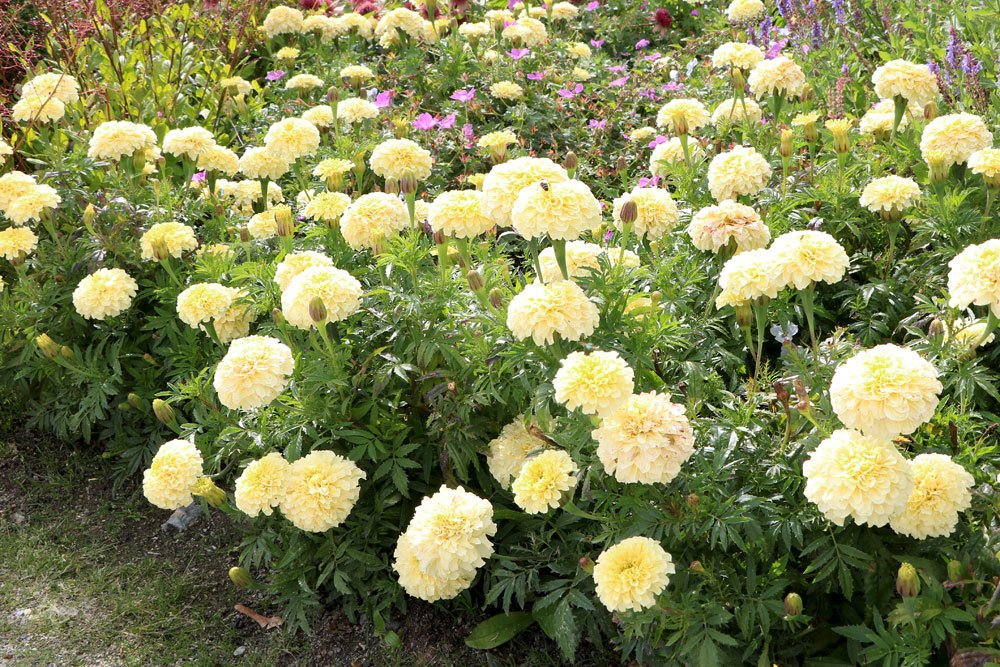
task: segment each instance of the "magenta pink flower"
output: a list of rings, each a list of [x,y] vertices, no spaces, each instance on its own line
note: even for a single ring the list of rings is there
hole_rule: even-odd
[[[473,87],[468,89],[459,89],[454,91],[450,97],[453,100],[465,103],[470,102],[475,97],[476,89],[477,88]]]

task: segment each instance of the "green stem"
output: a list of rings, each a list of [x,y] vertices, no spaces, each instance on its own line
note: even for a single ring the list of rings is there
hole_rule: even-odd
[[[569,276],[566,255],[566,241],[561,239],[552,239],[551,243],[554,251],[555,257],[561,273],[564,280],[569,280]]]
[[[803,309],[807,322],[811,345],[813,349],[814,355],[818,354],[818,343],[815,330],[814,309],[815,283],[800,291]]]

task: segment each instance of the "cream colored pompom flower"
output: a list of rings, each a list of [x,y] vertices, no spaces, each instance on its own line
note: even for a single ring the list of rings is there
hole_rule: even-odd
[[[565,248],[567,271],[570,279],[586,276],[599,269],[599,257],[606,250],[597,244],[578,240],[567,242]],[[538,261],[542,279],[545,283],[564,279],[557,261],[554,249],[550,246],[544,249],[538,256]]]
[[[564,494],[575,486],[577,482],[576,475],[578,468],[568,453],[562,450],[548,449],[527,459],[521,468],[511,487],[516,505],[529,514],[538,514],[546,512],[550,509],[558,507]]]
[[[274,280],[282,291],[287,290],[292,280],[302,272],[311,267],[320,266],[333,267],[333,261],[328,255],[315,251],[304,251],[297,253],[288,253],[276,267]]]
[[[900,59],[887,62],[876,69],[872,77],[876,93],[882,100],[893,100],[897,97],[901,97],[909,103],[923,107],[936,99],[939,95],[937,78],[927,65],[915,63]]]
[[[47,72],[34,77],[22,85],[22,95],[27,96],[32,95],[44,98],[54,97],[64,104],[73,104],[79,101],[79,83],[73,76],[60,72]]]
[[[250,463],[236,481],[234,497],[237,508],[252,518],[262,513],[267,516],[271,515],[274,507],[278,506],[284,494],[289,465],[280,453],[272,453]]]
[[[216,145],[214,136],[211,131],[199,126],[192,126],[186,128],[169,130],[165,135],[162,144],[162,152],[180,158],[185,158],[195,162],[205,152]]]
[[[705,207],[696,213],[687,227],[687,231],[693,243],[699,250],[717,253],[731,245],[736,252],[765,248],[770,240],[770,231],[753,208],[731,200],[723,200],[717,205]]]
[[[363,65],[350,65],[341,69],[339,74],[342,79],[347,79],[354,83],[358,83],[367,81],[372,79],[376,76],[371,69]]]
[[[291,350],[277,339],[265,336],[248,336],[233,341],[226,354],[217,366],[213,383],[222,404],[228,408],[245,410],[266,406],[284,391],[295,364]]]
[[[265,146],[263,147],[247,147],[239,160],[239,166],[240,172],[250,179],[261,180],[277,180],[290,170],[291,165],[285,156]]]
[[[61,120],[65,114],[65,104],[54,96],[41,96],[33,94],[28,94],[21,97],[11,109],[11,117],[15,122],[26,123],[47,123]]]
[[[636,218],[632,224],[632,231],[640,238],[647,238],[651,240],[658,240],[675,228],[679,221],[677,206],[667,190],[655,187],[637,187],[613,201],[613,218],[616,229],[623,230],[624,224],[621,219],[622,209],[626,202],[631,201],[636,205]]]
[[[28,227],[11,227],[0,231],[0,256],[10,261],[17,261],[34,251],[37,246],[38,238]]]
[[[740,70],[749,71],[764,59],[764,53],[760,48],[752,44],[737,42],[726,42],[715,49],[711,57],[713,66],[717,68],[735,68]]]
[[[720,103],[712,113],[711,121],[714,125],[719,126],[746,121],[753,123],[759,123],[763,117],[763,112],[761,108],[753,99],[747,98],[738,99],[728,98]]]
[[[775,95],[780,95],[786,98],[796,98],[803,92],[806,83],[805,76],[799,65],[786,56],[779,56],[775,58],[763,60],[754,67],[748,78],[748,83],[751,94],[758,100]]]
[[[495,165],[485,177],[482,186],[484,211],[499,226],[508,228],[511,224],[511,212],[520,192],[528,186],[544,181],[550,184],[567,181],[568,175],[565,169],[548,158],[521,157]]]
[[[411,596],[430,602],[452,599],[470,586],[476,575],[476,568],[464,570],[453,576],[445,577],[436,577],[425,572],[418,555],[418,549],[409,533],[403,533],[398,540],[394,555],[393,569],[397,573],[400,586]]]
[[[273,38],[279,35],[288,34],[296,34],[302,31],[304,19],[303,13],[299,10],[295,8],[284,6],[279,6],[271,9],[263,21],[262,27],[268,38]]]
[[[38,185],[36,179],[30,175],[16,170],[0,175],[0,211],[6,211],[7,209],[14,200],[30,192]]]
[[[982,176],[988,188],[997,189],[1000,185],[1000,149],[992,148],[984,148],[973,153],[968,160],[968,165],[972,172]]]
[[[862,117],[859,123],[859,130],[862,135],[874,135],[879,136],[891,133],[895,119],[894,103],[892,99],[879,101],[868,111]],[[923,117],[923,109],[910,104],[901,119],[897,130],[903,131],[909,126],[912,120]]]
[[[198,245],[194,230],[186,225],[176,222],[167,222],[153,224],[149,230],[142,235],[140,239],[142,258],[147,260],[162,259],[167,257],[180,258],[184,252],[196,249]]]
[[[763,14],[765,9],[763,2],[760,0],[732,0],[726,10],[727,19],[731,22],[736,23],[743,23],[751,21]]]
[[[325,313],[322,323],[342,321],[358,310],[362,293],[362,286],[349,272],[330,266],[314,266],[303,271],[294,278],[282,295],[281,301],[283,314],[286,320],[295,327],[306,330],[311,329],[317,325],[311,313],[313,301],[318,298],[322,301]]]
[[[955,164],[965,163],[975,152],[987,148],[991,148],[993,144],[993,137],[982,118],[976,115],[967,113],[955,113],[937,117],[926,125],[921,136],[920,149],[924,160],[930,163],[931,159],[942,159],[945,167]]]
[[[565,404],[568,410],[580,409],[585,415],[606,414],[626,404],[632,394],[634,387],[634,371],[617,352],[597,351],[586,353],[577,351],[571,353],[563,359],[553,381],[555,399],[559,402]]]
[[[697,99],[676,99],[669,102],[660,108],[657,115],[656,124],[676,134],[687,134],[707,125],[710,121],[710,116],[704,105]]]
[[[669,166],[686,162],[682,144],[678,137],[674,137],[655,146],[650,157],[649,167],[652,174],[661,177],[666,177],[670,175]],[[697,142],[689,142],[688,149],[691,161],[698,162],[705,156],[704,148]]]
[[[975,483],[974,478],[960,465],[956,463],[947,455],[928,453],[917,456],[909,463],[915,484],[904,509],[890,519],[890,527],[896,532],[917,539],[949,536],[954,530],[958,521],[958,514],[971,506],[971,489]]]
[[[58,207],[62,199],[55,189],[45,184],[38,184],[20,196],[12,200],[7,206],[4,211],[8,218],[16,225],[23,225],[40,220],[47,211],[51,211]]]
[[[346,242],[355,250],[369,249],[377,250],[385,238],[405,228],[409,223],[409,215],[405,205],[398,197],[387,193],[377,192],[363,195],[356,200],[346,209],[341,218],[340,228]]]
[[[875,179],[868,183],[862,192],[859,203],[866,208],[875,213],[884,213],[892,217],[897,217],[921,198],[921,191],[919,185],[911,179],[894,175],[891,175]]]
[[[494,222],[483,210],[483,193],[477,190],[464,190],[460,191],[445,191],[438,195],[430,205],[427,220],[433,230],[454,238],[472,238],[486,232],[494,227]]]
[[[146,125],[123,121],[107,121],[98,126],[89,140],[88,156],[94,159],[117,161],[127,156],[131,156],[156,146],[157,138],[152,129]]]
[[[288,468],[284,482],[284,491],[281,495],[280,506],[282,514],[300,530],[312,532],[322,532],[338,526],[344,522],[358,500],[360,493],[360,481],[366,478],[366,474],[353,462],[331,451],[317,450],[291,463]]]
[[[412,40],[420,40],[424,35],[424,21],[420,15],[411,10],[400,7],[385,13],[378,21],[374,31],[374,36],[378,38],[381,46],[387,48],[399,42],[401,33],[406,35]]]
[[[831,381],[830,390],[831,405],[840,420],[846,427],[863,432],[868,436],[887,439],[911,433],[932,417],[937,406],[942,388],[935,367],[914,351],[891,344],[884,344],[860,352],[838,366]]]
[[[421,182],[429,177],[433,162],[430,152],[409,139],[389,139],[376,146],[369,159],[369,164],[373,172],[387,180],[401,180],[405,178],[413,178]]]
[[[776,261],[773,253],[767,249],[757,249],[738,253],[726,261],[719,276],[720,293],[716,299],[716,307],[721,309],[726,306],[742,306],[762,297],[775,298],[782,286],[780,273],[775,265]]]
[[[669,393],[646,392],[630,396],[624,405],[604,415],[600,426],[593,431],[592,436],[598,443],[597,454],[607,472],[623,483],[670,483],[679,473],[682,465],[694,452],[694,434],[683,405],[671,402]]]
[[[367,100],[356,98],[348,98],[340,101],[337,105],[336,114],[338,120],[349,125],[373,119],[377,117],[379,113],[379,108],[373,103]]]
[[[736,146],[730,150],[716,155],[709,163],[708,174],[709,189],[716,200],[735,199],[742,195],[754,195],[766,186],[771,174],[771,168],[766,159],[753,148],[746,146]]]
[[[272,154],[289,163],[293,163],[299,158],[313,155],[319,147],[321,138],[317,127],[307,120],[300,118],[286,118],[271,125],[264,139],[266,149]]]
[[[177,439],[162,444],[153,459],[149,468],[143,472],[143,494],[150,503],[162,509],[174,510],[194,502],[192,492],[203,473],[203,458],[196,446],[192,442]]]
[[[307,203],[302,212],[306,218],[319,222],[323,222],[332,228],[336,227],[343,214],[351,203],[350,197],[344,193],[325,191],[313,196]]]
[[[988,306],[994,316],[1000,317],[1000,239],[991,239],[981,244],[970,245],[949,262],[948,289],[950,296],[949,305],[954,308],[965,309],[971,305]]]
[[[524,340],[530,337],[537,345],[550,345],[558,334],[563,340],[578,341],[592,334],[599,323],[599,310],[576,283],[568,280],[558,280],[551,283],[530,283],[518,294],[513,297],[508,306],[507,325],[517,339]]]
[[[98,270],[81,280],[75,289],[72,296],[74,307],[81,316],[88,319],[102,320],[116,316],[128,309],[138,291],[138,283],[124,271],[116,268],[105,268]]]
[[[904,509],[913,487],[913,474],[908,463],[890,441],[867,436],[853,430],[839,429],[821,442],[803,464],[803,474],[806,479],[805,496],[818,507],[827,519],[841,526],[851,516],[859,525],[882,526],[889,522],[890,518]]]
[[[512,480],[517,476],[528,457],[532,454],[547,448],[549,445],[547,441],[531,433],[520,418],[504,427],[499,435],[489,443],[486,456],[488,468],[491,474],[504,489],[508,488]]]
[[[197,169],[222,174],[230,177],[235,176],[239,169],[239,159],[236,153],[230,149],[222,146],[213,145],[200,153],[196,163]]]
[[[501,81],[495,83],[490,86],[490,94],[494,97],[500,99],[511,100],[520,99],[524,94],[523,87],[516,83],[511,81]]]
[[[462,577],[482,566],[493,553],[493,545],[490,539],[498,530],[493,520],[493,508],[490,502],[471,493],[460,487],[453,489],[443,485],[435,494],[425,497],[417,507],[406,531],[413,543],[421,569],[430,576],[442,578]]]
[[[180,318],[184,323],[193,328],[203,328],[204,324],[221,317],[225,314],[239,294],[239,289],[227,287],[217,283],[200,283],[188,287],[179,294],[177,300],[177,311]]]
[[[671,556],[655,541],[647,537],[636,536],[625,539],[604,551],[598,556],[593,573],[597,596],[605,607],[614,612],[639,611],[654,606],[658,595],[664,590],[675,569]]]
[[[547,236],[554,240],[574,240],[584,232],[598,228],[601,222],[601,211],[600,204],[586,185],[578,180],[552,182],[542,181],[523,188],[515,201],[511,211],[511,222],[514,229],[523,237],[529,239]]]
[[[849,264],[849,259],[843,247],[828,233],[811,230],[801,230],[786,233],[775,239],[769,251],[775,261],[772,269],[780,275],[778,281],[781,286],[793,286],[801,291],[816,282],[836,283],[843,279]]]
[[[317,105],[309,109],[302,113],[301,118],[306,121],[309,122],[319,129],[324,129],[333,125],[335,119],[335,115],[333,109],[330,105]]]

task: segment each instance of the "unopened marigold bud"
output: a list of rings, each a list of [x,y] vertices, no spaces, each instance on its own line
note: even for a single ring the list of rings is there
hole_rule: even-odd
[[[471,290],[478,293],[485,288],[485,283],[482,275],[476,270],[471,270],[466,274],[467,281]]]
[[[59,345],[47,334],[41,334],[35,338],[36,345],[42,353],[42,354],[50,359],[54,359],[58,356],[60,349]]]
[[[63,357],[67,359],[72,359],[74,356],[73,350],[68,346],[64,345],[60,347],[60,352]]]
[[[945,333],[946,327],[943,321],[935,317],[931,322],[928,328],[928,333],[931,335],[939,336]]]
[[[385,192],[389,194],[398,194],[400,190],[400,185],[399,181],[392,179],[394,180],[387,180],[385,184]]]
[[[753,320],[753,313],[751,305],[749,302],[746,302],[735,305],[734,308],[737,324],[742,327],[749,327]]]
[[[920,591],[920,582],[918,574],[913,565],[904,562],[900,567],[897,574],[896,589],[899,595],[903,598],[909,598],[917,596]]]
[[[850,149],[850,144],[849,133],[852,123],[849,119],[831,119],[826,122],[826,127],[831,133],[833,140],[833,146],[838,155],[847,153]]]
[[[809,83],[805,83],[799,96],[800,100],[805,102],[809,101],[814,98],[815,92],[815,88]]]
[[[432,235],[432,237],[434,244],[439,246],[445,243],[446,237],[442,230],[435,230]]]
[[[638,210],[637,205],[634,200],[628,199],[621,207],[619,216],[623,224],[631,225],[635,222],[638,216]]]
[[[277,230],[277,235],[283,238],[289,238],[293,236],[295,227],[291,208],[287,205],[281,205],[274,207],[273,212]]]
[[[699,496],[694,493],[690,493],[684,498],[689,508],[694,509],[698,508],[699,500]]]
[[[566,154],[563,166],[568,171],[572,172],[577,168],[578,164],[578,157],[575,152],[571,151]]]
[[[497,288],[495,288],[490,291],[489,296],[489,302],[494,308],[499,310],[503,307],[504,303],[502,292]]]
[[[589,574],[593,573],[594,567],[594,561],[587,556],[582,556],[578,561],[579,567]]]
[[[409,133],[409,123],[401,118],[392,120],[393,133],[396,138],[405,138]]]
[[[697,574],[705,574],[706,571],[703,565],[699,560],[696,560],[691,562],[689,569],[693,572]]]
[[[165,401],[161,399],[154,399],[152,403],[152,408],[155,416],[160,422],[168,426],[174,424],[176,419],[175,413],[172,407]]]
[[[85,226],[88,227],[91,225],[96,218],[96,210],[92,203],[88,203],[88,204],[83,214],[83,221]]]
[[[253,579],[246,568],[235,566],[228,571],[229,578],[237,588],[246,588],[251,586],[255,583]]]
[[[650,294],[650,299],[652,307],[657,307],[662,299],[662,293],[659,291],[655,291]]]
[[[339,89],[335,86],[331,86],[328,90],[326,96],[327,101],[329,105],[334,106],[339,102],[340,97],[340,93]]]
[[[308,308],[309,315],[314,323],[320,323],[326,321],[328,313],[326,305],[321,296],[315,296],[310,302]]]
[[[406,195],[415,193],[417,189],[417,179],[413,176],[407,176],[399,180],[399,189],[402,194]]]
[[[799,412],[809,413],[811,409],[811,403],[809,397],[808,391],[801,379],[796,379],[793,384],[797,399],[796,408]]]
[[[794,135],[791,129],[785,128],[781,130],[779,153],[784,158],[790,158],[794,151],[793,139]]]
[[[152,253],[155,259],[159,261],[164,261],[170,257],[170,252],[165,240],[159,238],[151,240]]]
[[[246,227],[241,227],[239,230],[240,241],[244,243],[251,241],[251,235]]]
[[[772,385],[775,391],[777,400],[787,409],[790,395],[784,384],[780,381],[775,381]]]
[[[627,162],[624,156],[620,156],[616,162],[616,172],[620,174],[625,172],[627,169]]]
[[[925,120],[929,121],[935,119],[938,115],[938,108],[936,102],[932,101],[925,105],[923,111]]]
[[[801,596],[795,592],[789,592],[784,599],[784,608],[787,615],[792,617],[802,615],[803,607],[803,602]]]
[[[285,319],[280,309],[277,308],[273,308],[271,313],[272,317],[272,321],[278,326],[284,325]]]
[[[157,361],[155,359],[152,355],[148,353],[144,353],[143,358],[144,361],[151,365],[158,365]]]
[[[965,580],[966,569],[964,565],[958,560],[953,559],[949,561],[947,566],[948,580],[954,582],[959,582]]]
[[[929,179],[932,184],[938,184],[942,183],[948,179],[948,166],[945,161],[944,155],[936,151],[926,157],[929,168]]]
[[[132,408],[138,409],[142,407],[142,400],[140,396],[133,392],[128,394],[127,401]]]
[[[198,496],[204,498],[209,505],[216,508],[221,507],[227,500],[226,492],[217,486],[212,479],[206,476],[199,479],[192,490],[192,495]]]

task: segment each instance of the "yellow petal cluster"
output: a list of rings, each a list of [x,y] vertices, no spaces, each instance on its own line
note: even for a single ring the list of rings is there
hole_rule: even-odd
[[[430,152],[409,139],[390,139],[379,144],[373,151],[369,159],[370,168],[378,175],[388,180],[399,180],[409,177],[420,181],[424,180],[430,175],[433,162]]]
[[[548,158],[520,157],[494,166],[486,176],[482,185],[484,211],[498,226],[509,227],[511,223],[511,212],[521,190],[531,185],[544,181],[550,184],[569,180],[565,169]]]
[[[563,494],[575,487],[578,468],[568,453],[561,450],[547,449],[525,460],[511,487],[516,505],[529,514],[540,514],[559,506]]]
[[[179,439],[169,441],[160,446],[150,465],[143,473],[143,494],[150,503],[162,509],[174,510],[187,505],[193,502],[192,492],[202,475],[203,461],[202,455],[194,444],[188,441]]]
[[[386,193],[375,192],[363,195],[356,200],[346,209],[341,218],[340,228],[346,242],[355,250],[369,249],[376,250],[385,238],[405,228],[409,223],[409,216],[405,204],[396,196]]]
[[[179,258],[187,251],[193,250],[199,246],[193,228],[178,222],[166,222],[153,224],[140,238],[141,254],[143,259],[150,260],[157,259],[155,249],[160,248],[166,250],[170,257]]]
[[[74,306],[77,312],[85,318],[101,320],[118,315],[128,309],[138,290],[138,283],[124,271],[116,268],[104,268],[98,270],[81,280],[75,289],[72,296]]]
[[[882,100],[893,100],[897,97],[903,97],[908,103],[923,107],[939,97],[939,90],[936,76],[927,65],[914,63],[901,59],[896,59],[883,64],[875,70],[872,79],[876,93]]]
[[[616,351],[598,351],[587,353],[577,351],[571,353],[563,359],[553,381],[555,399],[566,405],[568,410],[580,409],[584,414],[607,414],[625,405],[631,396],[634,388],[634,371]]]
[[[277,339],[265,336],[248,336],[233,341],[225,355],[216,368],[213,384],[223,405],[229,408],[246,410],[265,406],[275,399],[285,388],[294,369],[294,360],[291,350]]]
[[[511,210],[511,225],[524,238],[538,238],[546,235],[552,240],[574,240],[586,231],[596,229],[601,224],[601,211],[600,204],[586,185],[577,180],[551,182],[543,181],[527,186],[521,190]]]
[[[968,113],[956,113],[939,116],[926,125],[921,136],[920,149],[924,160],[929,162],[932,157],[941,158],[945,166],[964,163],[977,151],[993,146],[993,136],[980,116]]]
[[[949,536],[954,530],[958,521],[958,514],[971,506],[971,489],[975,483],[972,475],[948,456],[942,454],[928,453],[919,455],[909,462],[914,482],[913,489],[908,498],[904,510],[890,518],[890,527],[896,532],[917,539]]]
[[[599,323],[599,310],[576,283],[568,280],[558,280],[551,283],[530,283],[512,299],[508,307],[507,325],[518,340],[530,338],[538,345],[550,345],[557,334],[564,340],[578,341],[592,334]]]
[[[664,590],[675,567],[671,557],[658,542],[642,536],[628,537],[604,551],[598,556],[593,573],[597,596],[605,607],[614,612],[639,611],[654,606],[658,595]]]
[[[499,435],[489,443],[486,457],[488,468],[491,474],[498,482],[502,488],[506,489],[517,476],[528,457],[532,454],[548,447],[548,442],[532,434],[520,418],[504,427]]]
[[[317,325],[310,315],[310,305],[315,298],[321,299],[326,309],[326,316],[323,323],[340,321],[348,317],[358,310],[362,293],[362,286],[349,272],[330,266],[314,266],[299,273],[290,283],[281,298],[282,312],[286,320],[292,325],[301,329],[309,330]]]
[[[995,316],[1000,317],[1000,239],[991,239],[980,244],[970,245],[949,262],[948,289],[950,296],[949,305],[954,308],[964,309],[971,305],[988,306]]]
[[[325,450],[316,450],[290,464],[284,477],[284,489],[280,499],[280,508],[283,515],[299,529],[310,532],[322,532],[338,526],[344,522],[358,500],[360,493],[360,481],[367,476],[355,463],[331,451]]]
[[[770,240],[770,231],[753,208],[731,200],[723,200],[718,204],[700,209],[693,217],[686,230],[696,248],[703,251],[719,252],[732,244],[737,252],[765,248]]]
[[[494,226],[494,221],[483,212],[483,193],[477,190],[465,190],[461,191],[444,191],[431,204],[427,216],[427,220],[433,230],[455,238],[472,238],[488,231]]]
[[[766,159],[753,148],[746,146],[736,146],[730,150],[716,155],[709,164],[708,175],[709,188],[715,200],[735,199],[742,195],[754,195],[766,186],[771,174],[771,168]]]
[[[799,65],[786,56],[779,56],[775,58],[763,60],[756,65],[748,77],[748,83],[751,94],[758,100],[775,95],[780,95],[786,98],[794,98],[800,96],[806,85],[805,75]]]
[[[677,206],[667,190],[656,187],[637,187],[630,192],[614,200],[613,205],[613,217],[616,228],[622,231],[624,227],[621,217],[621,210],[626,202],[631,201],[636,204],[637,216],[632,225],[632,231],[640,238],[647,238],[651,240],[658,240],[677,226],[679,220]]]
[[[250,463],[236,481],[234,494],[236,507],[252,518],[262,513],[267,516],[271,515],[274,507],[279,505],[284,494],[288,472],[290,466],[281,454],[274,452]]]
[[[800,230],[783,234],[775,239],[769,251],[773,259],[773,270],[779,273],[778,283],[782,286],[793,286],[797,289],[801,290],[816,282],[837,283],[843,278],[849,265],[849,259],[843,247],[828,233],[811,230]]]

